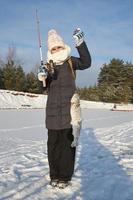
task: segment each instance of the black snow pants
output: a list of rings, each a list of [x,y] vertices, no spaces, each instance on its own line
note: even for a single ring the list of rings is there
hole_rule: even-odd
[[[73,142],[72,128],[68,129],[58,130],[48,130],[48,139],[47,143],[48,151],[48,158],[50,174],[50,178],[52,179],[56,179],[64,181],[70,181],[72,177],[74,170],[75,154],[76,148],[72,148],[71,146],[72,140]]]

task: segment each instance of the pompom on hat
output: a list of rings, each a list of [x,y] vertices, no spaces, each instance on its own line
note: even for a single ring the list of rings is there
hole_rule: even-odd
[[[48,49],[51,53],[52,48],[59,46],[65,48],[65,44],[63,40],[57,32],[56,30],[52,29],[48,32]]]

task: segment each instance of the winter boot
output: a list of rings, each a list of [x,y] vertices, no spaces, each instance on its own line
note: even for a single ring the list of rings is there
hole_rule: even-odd
[[[61,190],[62,189],[66,188],[69,184],[69,182],[67,181],[60,181],[58,182],[58,186]]]
[[[50,181],[50,185],[53,187],[57,187],[58,185],[58,179],[53,179]]]

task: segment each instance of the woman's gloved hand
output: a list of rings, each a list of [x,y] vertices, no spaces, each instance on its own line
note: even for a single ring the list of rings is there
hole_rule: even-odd
[[[38,77],[39,81],[43,81],[45,77],[46,80],[47,74],[43,66],[40,66],[38,69]]]
[[[47,73],[43,66],[40,66],[38,70],[38,77],[39,81],[42,81],[43,83],[43,87],[46,87],[46,83]]]
[[[76,47],[80,46],[82,44],[84,40],[84,35],[83,31],[80,30],[82,29],[78,28],[74,31],[73,36],[73,37],[75,41]]]

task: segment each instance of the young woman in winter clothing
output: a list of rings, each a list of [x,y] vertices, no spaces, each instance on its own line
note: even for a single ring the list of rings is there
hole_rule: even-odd
[[[78,140],[80,132],[81,125],[80,104],[79,98],[77,94],[76,95],[75,75],[76,70],[83,70],[89,68],[91,65],[91,59],[89,51],[84,40],[83,32],[78,28],[73,35],[79,55],[79,58],[71,56],[71,50],[69,46],[65,44],[63,40],[57,32],[53,29],[48,32],[48,42],[47,63],[49,63],[45,66],[47,69],[47,73],[43,72],[38,73],[38,77],[40,81],[46,82],[46,86],[48,87],[48,96],[46,108],[46,127],[48,130],[48,139],[47,143],[48,147],[48,157],[50,173],[51,185],[54,186],[58,186],[59,188],[63,188],[68,185],[68,183],[71,179],[74,171],[75,153],[76,147]]]

